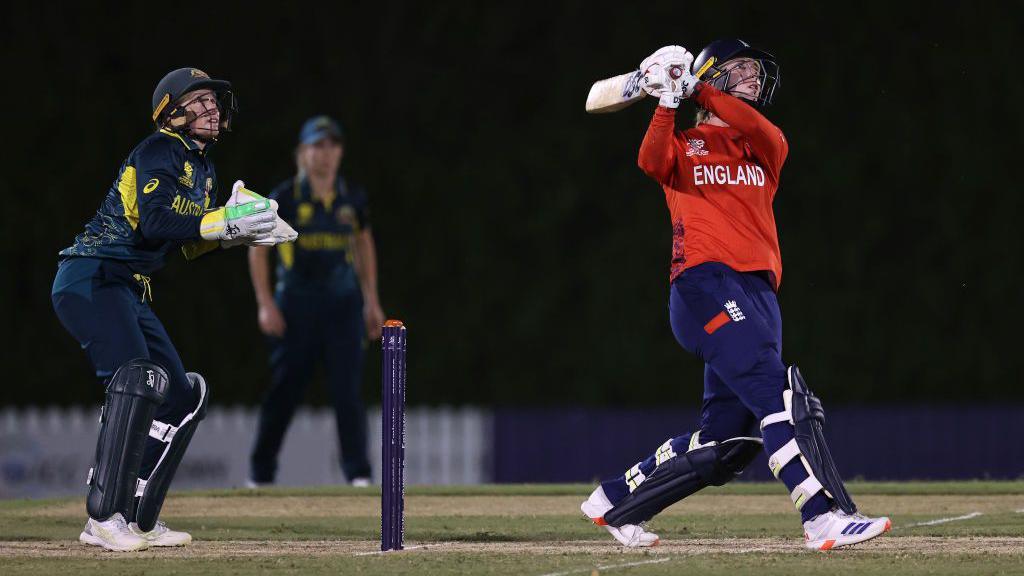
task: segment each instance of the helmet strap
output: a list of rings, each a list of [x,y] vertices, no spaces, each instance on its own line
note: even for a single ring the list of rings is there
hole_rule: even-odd
[[[218,138],[197,134],[190,128],[193,122],[202,116],[179,105],[170,111],[167,115],[164,127],[176,133],[186,133],[191,138],[205,142],[216,142]],[[221,130],[225,130],[225,122],[223,119],[220,123]]]
[[[167,114],[167,118],[164,125],[171,130],[176,132],[186,128],[190,123],[189,115],[195,116],[194,115],[178,107],[176,107]]]

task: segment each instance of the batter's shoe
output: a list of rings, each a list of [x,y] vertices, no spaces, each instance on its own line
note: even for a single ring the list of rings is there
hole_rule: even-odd
[[[133,551],[144,550],[150,546],[150,541],[132,532],[121,513],[116,513],[105,521],[89,519],[80,535],[79,540],[83,543],[90,545],[99,546],[112,551]]]
[[[608,499],[600,484],[592,493],[588,499],[581,504],[581,511],[594,523],[605,528],[611,535],[625,547],[647,547],[659,545],[659,538],[656,534],[646,531],[642,525],[625,524],[619,527],[614,527],[607,524],[603,518],[604,514],[614,507]]]
[[[143,538],[148,541],[150,546],[161,547],[166,547],[183,546],[190,543],[192,539],[191,535],[187,532],[171,530],[161,521],[157,521],[155,527],[148,532],[142,531],[136,523],[130,523],[129,528],[132,533]]]
[[[827,550],[863,542],[885,533],[891,529],[891,520],[887,517],[870,518],[858,513],[850,515],[840,510],[833,510],[822,514],[804,523],[805,539],[805,545],[808,549]]]

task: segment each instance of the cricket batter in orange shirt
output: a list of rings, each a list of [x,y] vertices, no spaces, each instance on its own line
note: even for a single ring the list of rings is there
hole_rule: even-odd
[[[670,321],[678,343],[706,362],[700,429],[665,441],[651,456],[628,469],[623,475],[602,482],[581,506],[582,512],[628,547],[655,546],[659,538],[642,524],[670,505],[707,486],[722,485],[739,475],[762,449],[768,454],[771,472],[785,484],[802,519],[807,548],[825,550],[862,542],[891,529],[887,517],[869,518],[859,513],[835,466],[822,433],[824,414],[819,399],[810,391],[796,366],[785,366],[781,356],[781,315],[776,296],[782,277],[782,262],[772,206],[789,146],[781,130],[760,112],[772,102],[780,76],[775,57],[738,39],[722,39],[709,44],[696,58],[681,46],[664,46],[641,63],[644,90],[660,99],[640,149],[638,166],[663,188],[673,227],[670,303]],[[682,132],[675,128],[678,103],[692,97],[698,109],[696,126]]]

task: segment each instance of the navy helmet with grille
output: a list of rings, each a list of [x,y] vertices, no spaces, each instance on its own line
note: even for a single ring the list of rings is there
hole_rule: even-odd
[[[180,101],[183,95],[196,90],[205,89],[211,90],[216,94],[220,111],[220,130],[230,131],[233,117],[237,112],[237,102],[231,88],[231,83],[224,80],[214,79],[198,68],[186,67],[174,70],[163,77],[158,84],[152,96],[152,119],[159,128],[166,128],[176,131],[185,129],[191,121],[184,107],[188,103]]]
[[[755,48],[743,40],[736,38],[718,39],[705,46],[693,61],[692,72],[697,78],[724,92],[730,92],[741,79],[735,78],[731,69],[725,66],[728,61],[740,58],[750,58],[758,63],[759,80],[761,89],[756,100],[751,102],[759,107],[771,104],[776,90],[780,83],[779,67],[774,56],[767,52]]]

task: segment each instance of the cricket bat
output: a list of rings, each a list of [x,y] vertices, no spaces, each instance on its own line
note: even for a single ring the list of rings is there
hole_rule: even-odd
[[[617,111],[629,106],[647,96],[642,87],[643,71],[639,70],[595,82],[590,89],[585,108],[588,113],[608,113]],[[673,78],[679,78],[683,70],[678,66],[671,66],[670,73]]]

